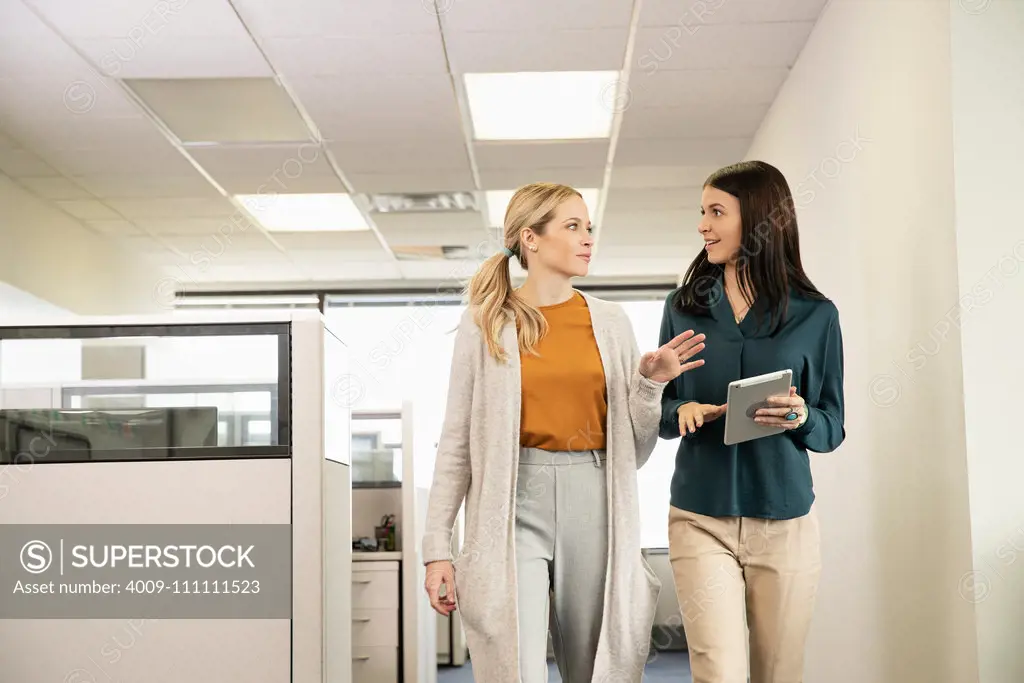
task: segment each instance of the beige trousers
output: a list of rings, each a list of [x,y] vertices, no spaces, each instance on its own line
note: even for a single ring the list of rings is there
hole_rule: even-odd
[[[766,683],[799,683],[803,682],[804,652],[821,570],[818,518],[813,508],[808,515],[788,521],[733,517],[721,518],[710,517],[670,507],[669,524],[670,559],[689,652],[693,683],[748,683]]]

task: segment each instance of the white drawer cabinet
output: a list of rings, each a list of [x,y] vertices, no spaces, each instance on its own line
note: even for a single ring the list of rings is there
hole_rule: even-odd
[[[353,683],[388,683],[398,680],[398,657],[397,648],[391,647],[360,647],[353,645],[353,658],[352,677]]]
[[[398,683],[398,672],[400,637],[399,561],[373,561],[366,560],[353,562],[352,583],[352,683]]]
[[[377,562],[362,561],[354,563],[352,577],[352,609],[388,609],[397,611],[400,607],[399,596],[399,574],[397,562]],[[379,568],[375,565],[387,565]]]

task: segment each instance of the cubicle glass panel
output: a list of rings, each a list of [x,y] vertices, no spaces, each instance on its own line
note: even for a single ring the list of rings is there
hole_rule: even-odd
[[[396,412],[353,411],[351,425],[352,463],[352,479],[354,488],[387,488],[400,486],[402,479],[402,429],[403,425],[401,414]]]
[[[288,323],[251,324],[9,328],[0,327],[0,463],[36,463],[242,457],[288,457],[290,442],[290,340]]]

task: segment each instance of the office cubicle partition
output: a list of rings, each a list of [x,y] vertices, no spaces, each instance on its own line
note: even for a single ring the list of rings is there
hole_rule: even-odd
[[[77,319],[68,323],[0,327],[0,552],[21,562],[5,562],[0,571],[0,679],[30,683],[144,680],[150,683],[243,681],[254,683],[349,681],[349,601],[333,590],[328,565],[344,587],[350,582],[349,449],[347,408],[330,390],[346,366],[345,348],[314,311],[277,315],[254,314],[247,322],[180,319]],[[103,549],[111,563],[119,547],[181,547],[192,539],[215,539],[221,549],[232,544],[254,546],[255,567],[206,575],[160,563],[162,575],[136,563],[116,570],[92,562],[93,575],[74,578],[64,540]],[[107,346],[102,372],[87,366],[87,348]],[[11,594],[20,585],[54,585],[58,595]],[[71,587],[104,585],[111,589],[104,595],[70,595]],[[61,561],[33,564],[42,548]],[[336,494],[326,517],[324,487]],[[118,348],[124,349],[124,364],[117,364]]]

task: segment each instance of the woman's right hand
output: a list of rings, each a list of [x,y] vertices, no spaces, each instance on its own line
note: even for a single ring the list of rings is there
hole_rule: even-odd
[[[445,560],[427,563],[426,568],[425,590],[428,594],[431,606],[440,614],[447,617],[456,609],[456,603],[454,569],[452,562]],[[445,588],[444,595],[441,594],[442,584]]]
[[[706,422],[710,422],[724,415],[727,408],[727,404],[718,405],[702,404],[695,402],[690,402],[680,406],[677,411],[680,435],[685,435],[689,433],[694,433]]]

